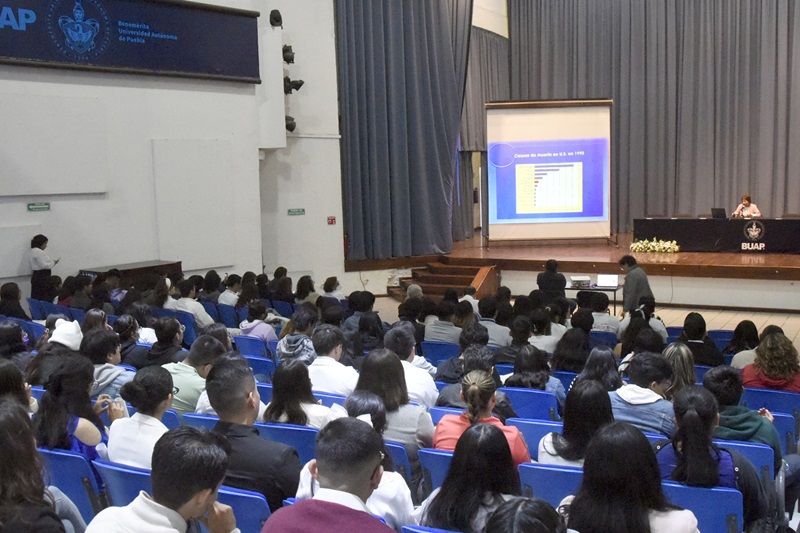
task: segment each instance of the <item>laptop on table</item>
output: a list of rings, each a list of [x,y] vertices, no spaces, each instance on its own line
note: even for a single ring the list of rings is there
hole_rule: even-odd
[[[604,289],[614,289],[619,287],[619,275],[613,274],[598,274],[597,277],[596,288]]]

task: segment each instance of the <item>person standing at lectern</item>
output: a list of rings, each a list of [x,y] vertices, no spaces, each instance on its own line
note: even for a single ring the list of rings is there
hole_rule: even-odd
[[[762,215],[756,204],[752,204],[750,195],[746,194],[742,196],[742,202],[732,214],[732,217],[737,218],[735,217],[752,218],[761,217]]]
[[[625,255],[619,260],[619,264],[626,275],[623,290],[623,306],[622,317],[626,312],[631,313],[637,309],[640,299],[645,296],[654,297],[645,271],[639,267],[635,258],[630,255]]]
[[[38,300],[47,300],[53,298],[48,298],[50,291],[50,282],[51,270],[61,259],[51,260],[44,250],[46,249],[48,242],[48,238],[41,234],[36,234],[31,241],[31,251],[29,257],[30,265],[32,269],[31,282],[31,298]]]

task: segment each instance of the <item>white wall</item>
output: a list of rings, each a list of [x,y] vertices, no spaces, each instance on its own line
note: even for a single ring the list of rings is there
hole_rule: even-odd
[[[222,267],[227,271],[261,270],[261,228],[259,168],[260,128],[283,126],[283,110],[272,107],[269,116],[258,115],[266,96],[251,84],[11,66],[0,66],[0,100],[32,96],[52,106],[80,98],[105,130],[105,147],[101,150],[86,149],[72,154],[87,168],[102,166],[108,167],[104,192],[9,197],[2,192],[15,176],[0,172],[0,244],[4,250],[27,251],[31,235],[12,229],[30,225],[50,238],[48,253],[63,260],[53,271],[61,277],[75,273],[78,269],[151,260],[183,260],[186,273]],[[61,179],[62,159],[39,149],[37,169],[55,184]],[[65,131],[48,131],[33,121],[24,126],[35,137],[81,138],[82,122]],[[197,165],[211,148],[225,160],[216,166],[216,184],[211,186]],[[21,154],[0,150],[3,168],[25,167],[26,163]],[[0,281],[20,281],[25,295],[29,293],[28,279],[7,267],[0,274]],[[8,145],[19,126],[0,120],[0,147]],[[36,213],[26,212],[27,202],[51,202],[51,211]],[[158,226],[170,225],[172,236],[184,234],[186,241],[178,247]],[[154,152],[170,162],[168,173],[156,167]],[[262,78],[273,84],[283,73],[261,72]],[[194,229],[209,218],[219,220],[202,233]],[[170,157],[171,146],[179,146],[183,158]],[[168,191],[171,197],[155,200],[159,190]],[[157,179],[169,180],[168,187],[158,187]],[[196,205],[213,205],[217,209],[198,209]],[[97,190],[95,184],[86,183],[86,191]],[[198,253],[185,254],[187,245]],[[76,191],[82,191],[79,175]]]
[[[473,6],[473,26],[483,28],[508,38],[507,0],[475,0]]]

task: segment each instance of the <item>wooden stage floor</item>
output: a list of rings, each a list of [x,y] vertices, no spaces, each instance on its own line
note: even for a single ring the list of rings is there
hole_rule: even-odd
[[[491,243],[486,247],[479,236],[455,243],[452,252],[439,256],[428,256],[379,260],[347,261],[346,271],[359,271],[413,267],[440,260],[447,264],[478,266],[496,265],[500,270],[527,271],[542,271],[546,260],[553,258],[559,262],[561,271],[591,274],[615,272],[620,257],[628,253],[632,234],[618,234],[616,244],[602,240],[535,243]],[[681,252],[677,253],[632,253],[649,275],[660,276],[713,278],[722,279],[786,280],[800,280],[800,255],[783,254],[743,253],[714,253]]]

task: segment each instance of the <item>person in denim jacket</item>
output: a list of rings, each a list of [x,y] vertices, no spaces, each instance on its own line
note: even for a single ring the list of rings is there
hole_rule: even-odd
[[[631,383],[615,391],[609,392],[614,418],[616,422],[627,422],[644,432],[661,434],[671,437],[676,433],[673,404],[664,398],[665,391],[670,387],[674,371],[668,361],[659,354],[647,352],[638,354],[631,360],[628,370]]]

